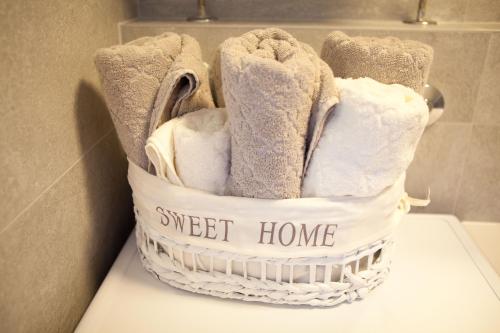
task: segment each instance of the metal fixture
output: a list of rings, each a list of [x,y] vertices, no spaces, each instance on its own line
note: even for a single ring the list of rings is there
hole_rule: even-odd
[[[409,24],[432,25],[434,25],[438,23],[435,21],[426,19],[425,16],[427,0],[419,0],[417,16],[416,19],[412,20],[405,20],[402,22]]]
[[[423,96],[426,103],[429,109],[429,118],[427,126],[429,126],[436,122],[442,115],[444,111],[445,103],[443,94],[435,87],[428,84],[424,86]]]
[[[190,21],[197,22],[210,22],[216,20],[217,20],[217,18],[208,16],[206,10],[205,0],[198,0],[197,3],[197,15],[193,17],[190,17],[186,20]]]

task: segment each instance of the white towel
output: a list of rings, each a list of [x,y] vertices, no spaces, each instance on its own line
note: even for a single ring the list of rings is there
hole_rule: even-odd
[[[148,140],[146,147],[146,152],[159,177],[167,180],[175,185],[201,190],[220,195],[224,194],[227,178],[229,174],[230,138],[225,109],[203,109],[178,118],[172,119],[156,130]]]
[[[416,147],[428,120],[428,108],[423,98],[411,89],[397,84],[387,85],[369,78],[349,79],[336,79],[336,84],[340,92],[340,101],[325,127],[316,149],[313,154],[303,182],[302,197],[324,197],[349,195],[363,197],[375,195],[396,182],[406,170],[413,159]]]
[[[180,118],[173,118],[157,128],[147,140],[145,148],[146,154],[149,160],[149,164],[148,171],[169,182],[174,185],[184,187],[184,185],[177,172],[175,165],[174,143],[173,130],[180,120]],[[154,166],[154,172],[152,169]]]

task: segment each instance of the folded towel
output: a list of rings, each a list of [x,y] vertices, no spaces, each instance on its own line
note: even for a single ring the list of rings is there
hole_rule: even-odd
[[[152,133],[152,134],[147,140],[145,147],[145,151],[150,162],[154,168],[153,174],[155,174],[160,178],[167,180],[174,185],[184,187],[184,184],[180,178],[176,169],[175,164],[174,132],[174,128],[180,120],[179,118],[173,118],[162,125]]]
[[[175,185],[197,189],[220,195],[224,194],[227,179],[229,172],[230,139],[225,109],[203,109],[171,120],[159,127],[148,140],[146,146],[146,152],[156,171],[157,176],[167,180]]]
[[[174,140],[175,162],[176,169],[181,179],[186,187],[198,189],[213,193],[220,195],[224,194],[227,179],[229,174],[230,162],[230,138],[226,112],[225,109],[205,109],[188,114],[179,119],[178,125],[174,127]]]
[[[323,133],[325,123],[335,106],[339,100],[339,92],[336,86],[334,76],[330,68],[323,60],[319,59],[318,61],[319,69],[319,85],[313,97],[313,103],[307,138],[306,160],[304,166],[304,171],[307,170],[313,152],[317,146],[322,133]],[[312,49],[309,50],[316,55]]]
[[[163,122],[173,117],[180,115],[205,107],[212,107],[213,103],[209,87],[208,74],[201,59],[201,51],[197,41],[187,35],[180,35],[173,33],[166,33],[159,36],[141,38],[126,44],[98,50],[95,59],[96,66],[100,75],[105,97],[120,140],[129,159],[143,168],[147,168],[148,163],[144,148],[147,137]]]
[[[299,198],[306,154],[306,138],[311,113],[315,114],[313,123],[310,127],[312,132],[320,128],[319,124],[337,101],[337,92],[334,86],[326,86],[334,83],[333,75],[326,65],[321,66],[321,61],[311,48],[299,42],[283,30],[273,28],[251,31],[239,37],[226,40],[220,47],[220,65],[223,95],[228,114],[231,137],[231,171],[228,183],[228,194],[239,196],[271,199],[292,198]],[[330,75],[332,80],[321,81],[323,75]],[[334,94],[326,99],[326,92]]]
[[[433,48],[421,42],[409,40],[402,40],[392,37],[385,38],[363,37],[350,37],[338,30],[329,34],[322,47],[321,57],[332,69],[336,77],[349,78],[369,77],[386,84],[400,84],[411,88],[421,93],[428,77],[433,57]]]
[[[340,90],[340,101],[336,106],[333,116],[329,118],[312,158],[304,179],[302,197],[324,197],[349,195],[363,197],[376,195],[396,182],[406,170],[413,158],[415,150],[428,119],[428,108],[423,98],[413,90],[401,85],[386,85],[369,78],[351,79],[337,79],[336,83]]]
[[[213,88],[213,93],[216,106],[220,108],[225,106],[222,83],[221,62],[221,52],[222,44],[217,49],[213,63],[211,67],[211,76]]]

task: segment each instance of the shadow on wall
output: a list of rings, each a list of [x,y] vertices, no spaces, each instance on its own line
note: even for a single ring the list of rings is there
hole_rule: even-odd
[[[134,222],[131,191],[127,181],[127,161],[114,129],[110,129],[92,148],[88,154],[84,152],[85,156],[82,161],[85,172],[86,202],[81,202],[86,206],[84,210],[88,215],[87,219],[81,219],[87,224],[83,234],[86,238],[74,246],[79,246],[79,255],[83,261],[81,266],[85,276],[80,277],[86,291],[90,293],[88,303],[91,299],[103,280],[134,226]],[[108,124],[112,123],[105,103],[100,93],[89,83],[85,81],[81,81],[78,87],[75,98],[75,108],[78,130],[82,150],[85,145],[86,135],[89,131],[87,119],[99,119]]]

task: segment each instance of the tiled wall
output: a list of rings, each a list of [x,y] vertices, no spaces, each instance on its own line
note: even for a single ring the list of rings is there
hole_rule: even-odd
[[[419,212],[456,214],[462,220],[500,221],[500,24],[492,24],[489,29],[483,29],[479,26],[458,24],[444,27],[424,28],[399,24],[386,25],[383,30],[379,26],[332,25],[326,24],[276,24],[319,50],[326,35],[334,29],[342,30],[349,34],[379,36],[392,35],[402,38],[419,40],[432,45],[435,51],[435,57],[429,81],[443,92],[446,102],[445,115],[424,133],[415,158],[408,173],[407,190],[412,196],[425,197],[430,186],[432,202],[428,208],[414,210]],[[225,39],[265,25],[257,24],[214,23],[207,25],[193,23],[167,22],[131,22],[122,26],[123,41],[129,41],[141,36],[158,34],[165,31],[176,31],[190,34],[199,40],[207,62],[211,62],[217,46]]]
[[[42,1],[1,1],[0,6],[0,92],[1,119],[0,124],[0,210],[2,218],[0,224],[0,332],[68,332],[73,330],[133,226],[130,193],[126,180],[126,163],[103,100],[93,62],[93,54],[97,48],[118,43],[117,23],[135,15],[135,0],[115,0],[111,1],[89,0],[69,1],[46,0]]]
[[[95,49],[118,43],[117,22],[134,16],[136,3],[132,0],[81,0],[69,2],[49,0],[45,1],[4,1],[0,3],[0,72],[0,100],[2,120],[0,124],[0,213],[0,332],[35,332],[72,331],[132,227],[133,222],[129,187],[126,182],[126,163],[104,103],[92,60]],[[489,30],[470,28],[426,29],[397,27],[388,32],[375,27],[283,25],[283,27],[318,50],[326,34],[333,29],[341,29],[351,34],[378,35],[390,34],[424,41],[435,47],[436,57],[430,81],[444,91],[447,105],[445,116],[425,133],[408,177],[409,194],[423,196],[431,186],[433,203],[424,212],[456,213],[461,219],[500,221],[500,107],[500,29]],[[308,19],[327,18],[399,19],[412,16],[417,1],[390,1],[372,2],[356,0],[357,10],[352,9],[353,1],[263,1],[235,1],[209,0],[209,9],[221,18],[274,19],[278,13],[285,20],[301,18],[303,12],[309,13]],[[191,33],[201,42],[207,61],[211,61],[216,46],[226,38],[252,29],[257,25],[217,24],[210,25],[132,22],[121,26],[124,41],[169,30]],[[429,14],[437,19],[494,21],[500,19],[499,1],[429,1]],[[195,0],[141,0],[140,12],[145,17],[184,17],[193,13]]]
[[[379,20],[401,20],[415,17],[419,0],[307,0],[206,0],[208,13],[224,20],[254,20],[259,21],[266,20],[273,21],[346,19]],[[440,21],[500,21],[500,1],[496,0],[429,0],[427,6],[427,16]],[[141,18],[156,19],[183,19],[196,13],[196,0],[139,0],[139,12]]]

